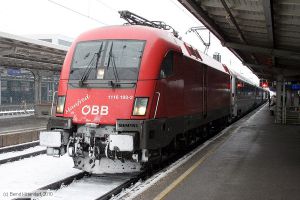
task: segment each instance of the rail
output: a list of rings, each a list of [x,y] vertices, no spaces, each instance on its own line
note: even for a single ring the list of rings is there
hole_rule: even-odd
[[[46,148],[44,147],[38,146],[25,148],[25,146],[22,146],[26,149],[22,149],[22,147],[16,148],[18,147],[16,145],[13,149],[11,148],[0,148],[1,152],[0,153],[0,165],[5,163],[17,161],[26,158],[28,158],[46,153]],[[18,150],[17,151],[13,151],[14,150]],[[9,150],[13,150],[11,151]]]
[[[98,196],[98,197],[92,199],[103,200],[107,200],[111,198],[113,196],[119,193],[125,189],[129,187],[145,176],[145,173],[139,173],[134,175],[128,174],[120,174],[116,175],[112,174],[104,174],[100,175],[90,174],[86,172],[80,172],[76,174],[50,184],[42,187],[32,192],[33,193],[48,190],[56,191],[59,190],[63,190],[67,185],[70,189],[72,182],[73,184],[76,179],[76,183],[83,182],[85,182],[90,179],[95,181],[90,181],[91,184],[99,184],[99,188],[101,188],[101,184],[107,184],[108,179],[112,185],[116,184],[110,188],[104,189],[103,193]],[[63,199],[68,199],[68,198],[72,199],[72,194],[64,194],[59,196]],[[90,191],[85,191],[83,187],[83,191],[87,196],[89,192]],[[54,196],[55,198],[55,194],[54,192]],[[63,196],[66,195],[66,197]]]
[[[5,164],[5,163],[17,161],[25,158],[28,158],[43,154],[47,153],[46,152],[46,150],[40,150],[38,151],[29,153],[15,156],[3,159],[0,160],[0,164]]]
[[[33,142],[28,142],[16,145],[13,145],[4,147],[0,147],[0,154],[5,153],[17,151],[21,151],[29,148],[38,146],[39,145],[39,141],[31,141]]]

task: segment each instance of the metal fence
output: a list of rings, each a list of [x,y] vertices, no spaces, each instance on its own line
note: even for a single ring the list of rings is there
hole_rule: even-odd
[[[300,125],[300,107],[293,106],[289,106],[287,107],[277,107],[276,114],[276,121],[274,122],[284,124],[289,124]]]
[[[27,116],[34,115],[34,104],[23,104],[19,105],[4,105],[0,106],[0,117],[3,118],[17,117],[22,116]]]

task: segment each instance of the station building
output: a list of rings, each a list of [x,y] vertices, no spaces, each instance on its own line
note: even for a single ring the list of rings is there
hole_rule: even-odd
[[[31,104],[33,105],[35,102],[35,77],[34,72],[30,69],[19,68],[12,65],[13,66],[0,66],[0,106],[10,105]],[[52,100],[54,91],[57,91],[58,82],[59,78],[59,71],[39,71],[41,76],[40,97],[40,104],[46,103],[50,103]],[[33,35],[26,35],[25,37],[32,39],[39,40],[62,46],[70,47],[73,39],[62,35],[54,34],[37,34]]]

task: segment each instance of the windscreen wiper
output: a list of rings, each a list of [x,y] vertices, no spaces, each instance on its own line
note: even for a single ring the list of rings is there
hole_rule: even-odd
[[[93,57],[89,63],[82,76],[80,80],[79,81],[79,86],[82,87],[89,76],[89,74],[90,74],[93,67],[95,66],[97,70],[97,67],[99,60],[100,59],[103,46],[103,42],[102,42],[98,52],[95,53]],[[93,64],[95,59],[96,57],[96,61],[95,65]]]
[[[113,47],[113,43],[112,42],[111,47],[109,53],[109,60],[107,65],[107,69],[108,68],[110,64],[110,60],[111,61],[113,69],[114,79],[115,77],[115,82],[111,80],[110,83],[111,86],[113,87],[117,87],[119,86],[118,81],[119,83],[119,79],[117,69],[115,62],[114,56],[112,52]]]

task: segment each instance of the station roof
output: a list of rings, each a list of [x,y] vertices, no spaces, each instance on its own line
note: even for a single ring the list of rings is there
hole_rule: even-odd
[[[57,45],[42,41],[31,39],[10,34],[2,32],[0,32],[0,67],[6,67],[23,68],[31,70],[35,70],[60,71],[68,48],[64,46]]]
[[[280,74],[291,80],[300,80],[300,1],[296,0],[205,0],[177,0],[186,8],[220,40],[223,46],[227,47],[247,66],[256,74],[261,78],[273,80],[276,80],[276,76]]]

